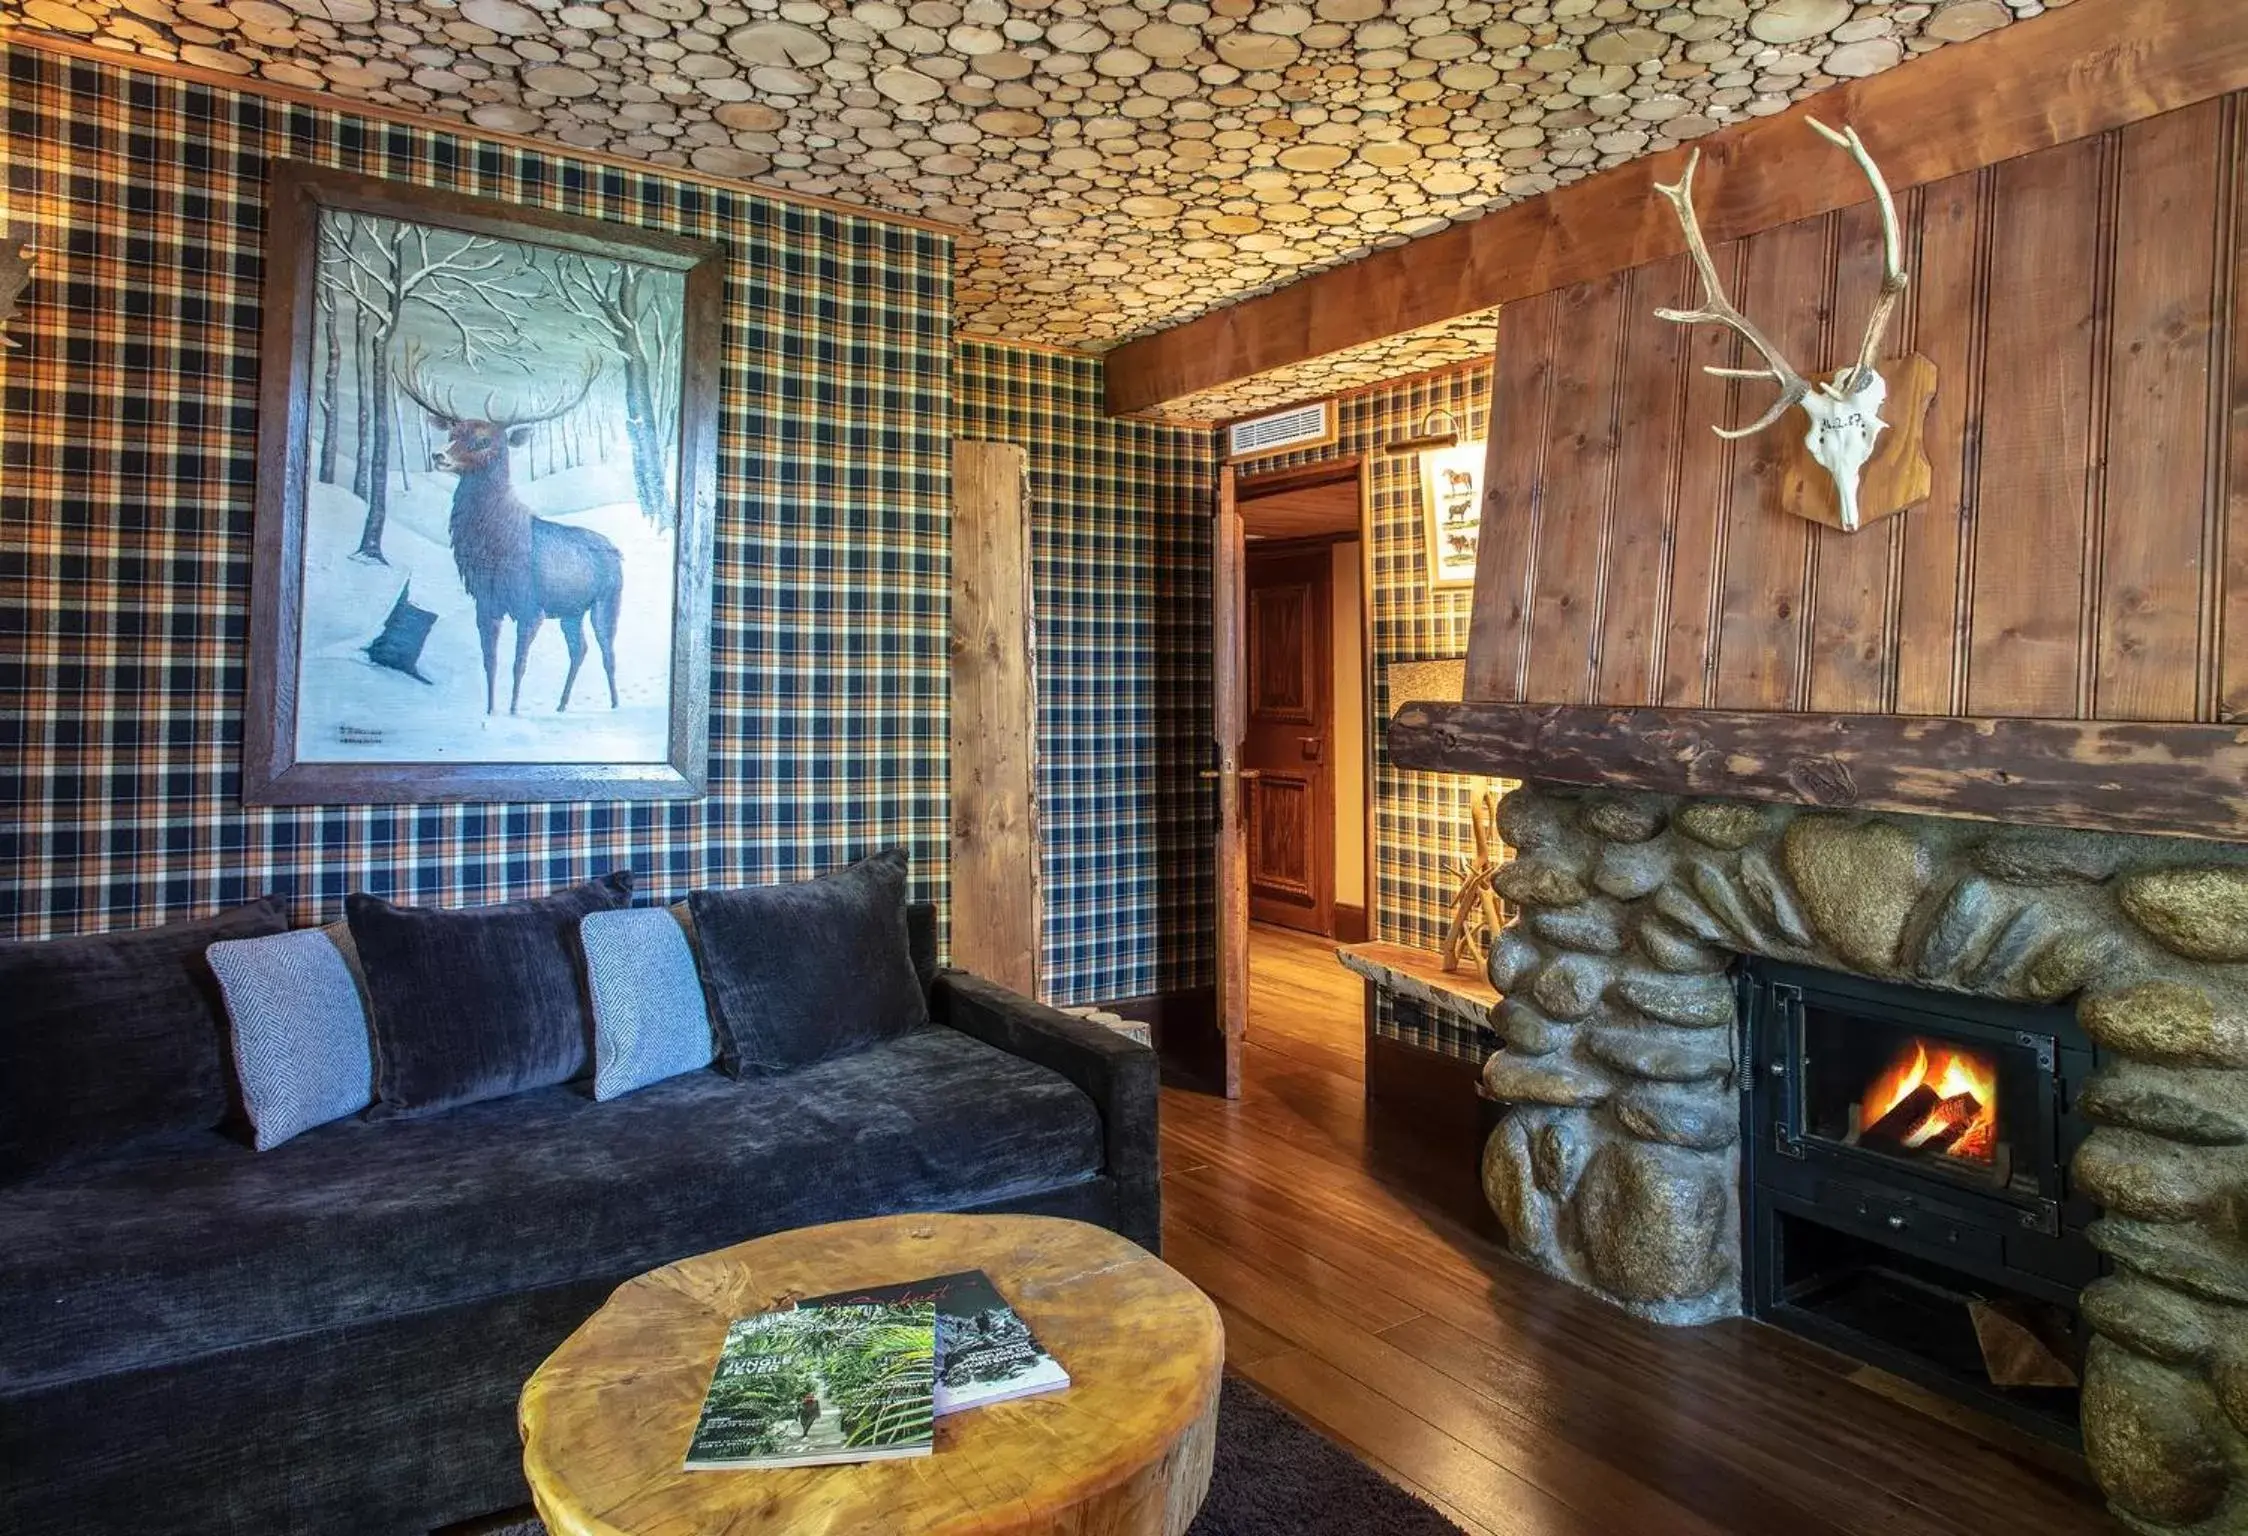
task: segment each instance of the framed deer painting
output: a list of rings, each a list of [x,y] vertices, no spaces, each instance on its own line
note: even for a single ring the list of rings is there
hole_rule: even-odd
[[[706,791],[710,604],[723,251],[717,244],[286,162],[276,166],[270,205],[244,801],[253,804],[692,798]]]

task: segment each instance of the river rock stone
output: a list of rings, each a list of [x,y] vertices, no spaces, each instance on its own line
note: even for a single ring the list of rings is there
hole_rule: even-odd
[[[1953,887],[1926,928],[1913,969],[1921,980],[1944,981],[1981,967],[2005,926],[2019,909],[1989,881],[1977,876],[1967,876]]]
[[[2115,956],[2116,942],[2110,935],[2082,928],[2068,930],[2047,939],[2022,966],[2012,969],[1998,984],[2007,994],[2039,1002],[2053,1002],[2075,994],[2109,967]]]
[[[2151,936],[2171,950],[2192,959],[2224,963],[2248,960],[2248,867],[2204,866],[2139,873],[2125,878],[2117,887],[2118,900],[2127,914]]]
[[[1791,822],[1781,844],[1784,866],[1814,930],[1849,968],[1888,975],[1898,970],[1900,944],[1912,912],[1934,875],[1932,855],[1910,832],[1895,823],[1877,820],[1858,822],[1836,815],[1805,815]]]
[[[1525,786],[1505,795],[1499,802],[1494,821],[1495,828],[1505,844],[1522,852],[1533,852],[1552,846],[1561,840],[1564,830],[1559,804],[1535,789]]]
[[[1510,1115],[1487,1138],[1481,1164],[1481,1184],[1486,1199],[1507,1235],[1510,1248],[1519,1256],[1553,1269],[1561,1263],[1556,1227],[1557,1212],[1553,1200],[1536,1186],[1529,1144],[1530,1126],[1522,1115]]]
[[[1658,1021],[1689,1028],[1715,1029],[1732,1025],[1738,1015],[1737,1000],[1730,979],[1723,975],[1680,975],[1630,971],[1611,984],[1610,997]]]
[[[1646,842],[1659,834],[1665,825],[1665,817],[1659,804],[1643,799],[1614,796],[1600,796],[1585,801],[1579,809],[1578,824],[1587,831],[1612,843],[1634,844]]]
[[[2213,1000],[2201,989],[2168,980],[2152,980],[2111,992],[2087,996],[2079,1006],[2079,1021],[2098,1044],[2121,1054],[2181,1065],[2248,1068],[2248,1029],[2237,1016],[2220,1015]]]
[[[2190,1225],[2145,1222],[2110,1214],[2093,1222],[2086,1232],[2093,1244],[2120,1264],[2202,1299],[2238,1306],[2248,1306],[2248,1246],[2237,1237],[2227,1237]]]
[[[1546,1117],[1529,1135],[1528,1142],[1534,1176],[1538,1187],[1559,1200],[1566,1201],[1574,1195],[1591,1150],[1578,1116],[1556,1114]]]
[[[1636,1142],[1610,1142],[1595,1152],[1586,1168],[1575,1203],[1588,1271],[1600,1286],[1625,1301],[1651,1303],[1698,1297],[1723,1282],[1730,1267],[1730,1255],[1722,1246],[1730,1233],[1728,1192],[1719,1170],[1705,1159]]]
[[[1509,997],[1498,1008],[1496,1027],[1508,1050],[1523,1056],[1548,1056],[1568,1040],[1568,1032],[1519,998]]]
[[[2086,1456],[2103,1490],[2123,1511],[2138,1518],[2182,1527],[2204,1520],[2216,1511],[2231,1485],[2231,1472],[2216,1430],[2222,1411],[2205,1381],[2144,1357],[2106,1339],[2095,1337],[2088,1352],[2081,1407]]]
[[[2189,1222],[2214,1216],[2248,1198],[2248,1169],[2239,1153],[2188,1145],[2130,1130],[2101,1128],[2088,1137],[2074,1157],[2072,1166],[2077,1186],[2112,1214],[2153,1222]]]
[[[1495,1101],[1512,1104],[1536,1104],[1582,1108],[1604,1102],[1613,1091],[1607,1080],[1562,1062],[1525,1062],[1503,1052],[1491,1056],[1483,1069],[1484,1092]]]
[[[1698,973],[1722,970],[1728,962],[1725,952],[1702,944],[1672,928],[1668,923],[1650,915],[1642,919],[1636,931],[1638,947],[1648,960],[1662,970],[1674,973]]]
[[[1705,942],[1732,948],[1738,943],[1728,929],[1679,884],[1673,883],[1664,886],[1653,895],[1653,906],[1655,911],[1689,933]]]
[[[2106,840],[2081,834],[2022,832],[2001,834],[1973,849],[1972,862],[1982,873],[2014,885],[2037,887],[2098,883],[2112,874],[2116,856]]]
[[[1524,858],[1504,864],[1494,877],[1493,887],[1506,900],[1528,907],[1567,907],[1584,901],[1590,893],[1577,875],[1556,864],[1535,858]]]
[[[1657,890],[1670,877],[1673,861],[1669,847],[1659,843],[1648,842],[1636,844],[1615,843],[1604,845],[1594,862],[1591,879],[1597,889],[1620,900],[1635,900]]]
[[[1574,907],[1534,909],[1529,914],[1525,924],[1536,936],[1560,948],[1595,954],[1611,955],[1621,952],[1625,946],[1625,936],[1620,913],[1609,903],[1589,900]]]
[[[1727,1077],[1733,1069],[1729,1036],[1713,1031],[1690,1031],[1647,1026],[1594,1028],[1585,1034],[1581,1048],[1597,1061],[1627,1075],[1658,1082],[1695,1083]]]
[[[1609,1102],[1618,1123],[1628,1132],[1639,1139],[1699,1150],[1718,1150],[1736,1143],[1741,1128],[1738,1096],[1719,1091],[1638,1085],[1629,1087]]]
[[[1754,908],[1793,945],[1806,948],[1814,945],[1814,937],[1798,904],[1765,850],[1752,848],[1743,851],[1737,868],[1740,887]]]
[[[1769,942],[1730,872],[1713,863],[1698,861],[1688,867],[1686,878],[1703,907],[1726,926],[1734,946],[1760,953],[1769,948]]]
[[[2079,1110],[2096,1123],[2124,1127],[2199,1146],[2231,1146],[2248,1144],[2248,1073],[2163,1066],[2151,1063],[2125,1060],[2106,1065],[2087,1082],[2079,1098]]]
[[[2231,1353],[2221,1355],[2210,1370],[2209,1379],[2219,1402],[2236,1431],[2248,1435],[2248,1350],[2236,1345]],[[2248,1321],[2237,1325],[2248,1329]]]
[[[1512,992],[1533,972],[1543,959],[1543,952],[1513,925],[1509,925],[1492,945],[1486,964],[1486,973],[1493,987],[1502,994]]]
[[[1592,957],[1579,954],[1566,954],[1556,958],[1540,972],[1530,989],[1532,1000],[1552,1018],[1564,1021],[1578,1021],[1589,1015],[1597,1004],[1610,976],[1609,966]]]
[[[2198,1303],[2166,1287],[2127,1275],[2112,1275],[2095,1281],[2082,1292],[2080,1305],[2084,1318],[2099,1332],[2151,1358],[2175,1365],[2197,1365],[2210,1354],[2214,1341],[2207,1314],[2208,1304]],[[2235,1313],[2226,1326],[2248,1330],[2248,1318]]]
[[[1765,813],[1757,807],[1725,801],[1694,801],[1681,806],[1673,813],[1671,824],[1674,829],[1708,846],[1729,851],[1745,847],[1762,833],[1766,824]]]

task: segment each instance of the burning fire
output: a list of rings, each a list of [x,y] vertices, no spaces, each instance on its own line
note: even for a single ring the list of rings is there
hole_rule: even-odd
[[[1918,1037],[1872,1084],[1863,1102],[1861,1144],[1913,1152],[1930,1152],[1957,1159],[1988,1163],[1994,1154],[1997,1126],[1997,1074],[1992,1058],[1941,1044],[1931,1053],[1930,1042]]]

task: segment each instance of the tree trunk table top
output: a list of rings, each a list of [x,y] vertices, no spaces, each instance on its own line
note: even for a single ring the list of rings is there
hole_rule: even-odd
[[[791,1231],[678,1262],[628,1281],[535,1372],[519,1400],[525,1471],[537,1509],[553,1536],[741,1536],[764,1531],[803,1536],[954,1536],[965,1532],[1068,1536],[1182,1536],[1207,1492],[1223,1354],[1221,1322],[1212,1303],[1184,1278],[1130,1241],[1092,1225],[1044,1217],[923,1215],[880,1218]],[[981,1267],[1072,1376],[1063,1391],[956,1412],[936,1420],[933,1455],[833,1467],[686,1472],[681,1465],[729,1322],[809,1296],[941,1275]]]

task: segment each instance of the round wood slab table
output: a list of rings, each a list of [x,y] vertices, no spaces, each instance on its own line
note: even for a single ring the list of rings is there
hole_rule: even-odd
[[[534,1373],[519,1402],[525,1473],[550,1536],[961,1536],[962,1532],[1068,1536],[1182,1536],[1208,1491],[1223,1353],[1222,1325],[1212,1302],[1155,1256],[1103,1228],[1044,1217],[930,1215],[880,1218],[791,1231],[678,1262],[628,1281]],[[815,1295],[941,1275],[980,1267],[1072,1376],[1063,1391],[957,1412],[937,1420],[933,1455],[811,1469],[683,1471],[682,1461],[729,1322]]]

